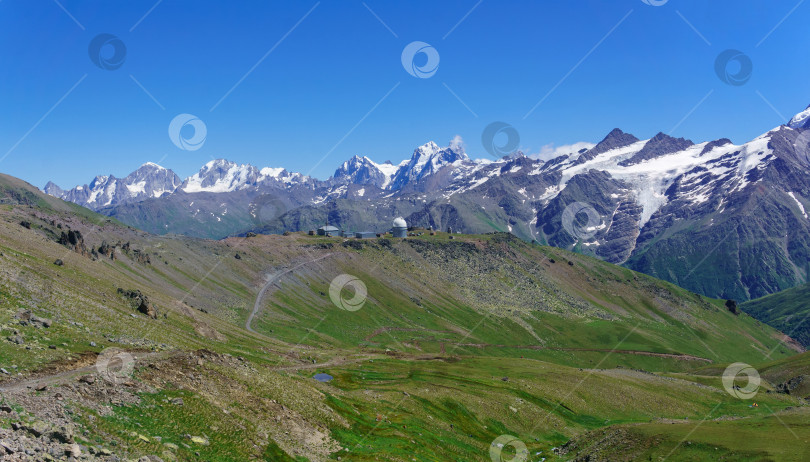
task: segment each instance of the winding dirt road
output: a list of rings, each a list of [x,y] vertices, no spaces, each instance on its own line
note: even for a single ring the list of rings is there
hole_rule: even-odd
[[[260,334],[250,327],[253,320],[259,311],[261,306],[262,299],[265,293],[279,278],[308,264],[319,261],[333,255],[333,253],[328,253],[312,260],[307,261],[277,273],[270,278],[264,285],[258,293],[254,305],[253,309],[246,322],[245,327],[249,332]]]

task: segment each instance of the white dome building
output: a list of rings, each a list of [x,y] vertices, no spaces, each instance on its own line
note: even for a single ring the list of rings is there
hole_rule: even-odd
[[[402,238],[407,237],[407,224],[403,217],[397,217],[393,222],[393,226],[392,231],[393,237]]]

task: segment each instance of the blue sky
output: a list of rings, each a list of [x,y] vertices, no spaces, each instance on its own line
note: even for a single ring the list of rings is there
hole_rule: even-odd
[[[520,148],[528,154],[579,141],[597,142],[615,126],[645,139],[661,131],[703,142],[725,136],[740,144],[778,125],[810,103],[810,1],[671,0],[660,6],[646,5],[642,0],[582,1],[319,1],[276,2],[138,1],[3,0],[0,4],[0,101],[0,172],[16,175],[40,187],[51,179],[64,188],[88,182],[96,174],[125,175],[147,161],[159,162],[185,178],[213,158],[289,169],[326,179],[339,164],[356,153],[380,161],[408,158],[415,147],[432,139],[442,146],[460,134],[471,157],[487,157],[480,138],[485,127],[496,120],[510,124],[520,133]],[[194,151],[179,149],[168,136],[169,122],[183,112],[203,120],[208,134],[202,147]],[[412,77],[401,64],[401,51],[413,41],[427,42],[439,53],[439,69],[429,78]],[[715,72],[715,58],[726,49],[740,49],[754,65],[749,81],[739,86],[725,84]],[[126,46],[125,60],[117,70],[104,70],[92,63],[87,49],[92,39],[102,33],[113,34]]]

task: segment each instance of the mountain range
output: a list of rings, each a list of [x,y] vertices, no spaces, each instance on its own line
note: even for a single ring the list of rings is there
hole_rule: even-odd
[[[376,162],[357,155],[340,165],[327,181],[278,168],[260,168],[219,159],[208,162],[195,174],[183,180],[170,170],[148,162],[123,179],[99,175],[91,183],[65,191],[49,182],[44,191],[153,233],[176,233],[215,239],[248,232],[275,233],[313,229],[327,223],[352,231],[386,231],[394,217],[404,216],[410,225],[472,233],[507,231],[525,239],[573,250],[635,269],[708,296],[746,300],[773,293],[807,281],[810,274],[810,176],[810,108],[794,116],[791,121],[739,146],[724,138],[701,143],[660,133],[645,141],[616,128],[594,146],[548,160],[533,159],[517,152],[499,159],[472,160],[457,139],[444,148],[431,141],[415,149],[411,157],[397,164]]]

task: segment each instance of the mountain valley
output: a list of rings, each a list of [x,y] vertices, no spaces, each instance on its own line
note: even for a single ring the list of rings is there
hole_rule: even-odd
[[[707,460],[721,453],[747,459],[765,454],[790,461],[805,457],[769,434],[778,421],[788,421],[797,439],[810,438],[803,388],[779,391],[804,377],[804,347],[774,329],[717,301],[590,256],[523,241],[507,233],[425,235],[403,239],[351,240],[298,233],[209,240],[182,236],[149,234],[43,193],[19,180],[0,175],[0,338],[1,440],[9,455],[25,450],[58,458],[75,452],[96,460],[201,460],[483,460],[502,434],[516,435],[536,459],[567,460],[622,446],[635,457],[678,455]],[[724,391],[721,376],[726,364],[737,361],[765,365],[756,408]],[[709,433],[691,437],[693,444],[681,445],[671,432],[673,423],[685,433],[707,418],[714,433],[741,426],[747,427],[726,445],[700,443]],[[335,299],[332,286],[346,274],[364,289],[339,288]],[[360,293],[366,293],[360,305],[350,303]]]

